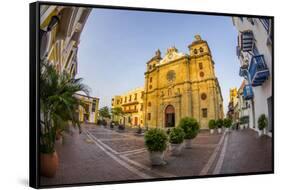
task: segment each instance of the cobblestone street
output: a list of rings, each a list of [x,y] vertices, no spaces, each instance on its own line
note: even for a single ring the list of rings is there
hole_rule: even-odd
[[[267,137],[258,138],[255,132],[249,129],[241,131],[234,131],[230,133],[216,134],[210,135],[208,131],[201,131],[197,137],[193,141],[193,149],[184,149],[182,155],[177,157],[171,156],[168,149],[165,154],[165,158],[167,165],[163,166],[151,167],[147,151],[144,145],[144,141],[143,136],[135,136],[135,130],[129,130],[124,132],[120,132],[106,128],[91,125],[83,126],[83,132],[79,135],[76,130],[72,135],[67,135],[62,143],[58,142],[56,148],[60,160],[58,172],[54,178],[47,178],[41,177],[41,185],[48,185],[79,183],[112,181],[144,179],[161,178],[183,176],[193,176],[229,173],[236,173],[266,171],[271,171],[271,138]]]

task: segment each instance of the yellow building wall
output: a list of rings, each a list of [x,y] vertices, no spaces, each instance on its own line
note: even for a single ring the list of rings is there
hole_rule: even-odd
[[[113,116],[115,117],[111,119],[114,121],[118,121],[121,124],[123,124],[125,119],[125,125],[128,126],[134,127],[139,126],[143,126],[144,121],[143,114],[143,100],[142,96],[143,92],[143,88],[141,87],[142,88],[137,88],[130,91],[121,95],[115,96],[112,100],[112,108],[119,107],[121,107],[125,115],[121,116]],[[125,98],[127,98],[127,100],[125,103]],[[129,123],[129,118],[131,118],[131,120]],[[137,98],[135,100],[135,94]],[[131,102],[130,99],[130,95],[131,97]],[[137,120],[134,119],[137,118]]]
[[[168,60],[165,62],[153,58],[147,65],[148,70],[145,75],[145,97],[144,101],[145,107],[145,125],[152,127],[165,127],[165,110],[168,105],[172,105],[175,110],[175,126],[177,125],[182,117],[190,116],[196,118],[199,122],[202,128],[208,128],[208,121],[211,119],[223,118],[223,107],[222,98],[219,85],[215,76],[213,60],[207,44],[205,41],[201,40],[189,46],[190,52],[190,56],[180,54],[175,47],[169,48],[166,54],[162,60]],[[170,81],[167,78],[168,72],[174,71],[175,75],[174,80]],[[203,117],[203,109],[207,109],[207,117]],[[206,98],[204,101],[201,97],[202,93],[206,93]],[[192,52],[197,48],[199,53],[195,54]],[[199,50],[200,48],[204,49],[202,53]],[[148,119],[149,114],[151,115],[151,120]],[[171,61],[166,57],[172,57]],[[156,67],[150,67],[150,65],[156,65]],[[201,68],[199,67],[199,63],[201,64]],[[200,74],[202,71],[204,75]]]
[[[98,98],[94,97],[87,96],[78,94],[76,94],[76,98],[80,100],[84,106],[79,105],[78,111],[79,121],[81,122],[85,122],[87,119],[87,122],[92,123],[97,123],[98,114],[99,100]],[[94,112],[92,111],[93,101],[95,101],[95,110]],[[86,119],[84,114],[87,114],[87,118]]]
[[[147,70],[145,74],[144,95],[142,100],[143,102],[143,111],[139,111],[130,115],[140,117],[144,120],[143,125],[149,127],[166,127],[166,113],[165,113],[167,106],[172,105],[174,109],[175,126],[177,126],[181,118],[189,116],[198,120],[202,129],[208,128],[208,123],[210,119],[224,118],[223,107],[223,100],[219,83],[216,77],[213,59],[208,45],[206,41],[202,40],[200,36],[196,36],[195,40],[189,47],[189,55],[180,52],[174,47],[169,48],[163,58],[161,56],[161,52],[158,50],[152,58],[147,63]],[[113,97],[112,107],[120,106],[124,109],[125,104],[117,104],[117,100],[124,99],[128,94]],[[203,116],[203,109],[207,109],[207,115]],[[205,98],[202,97],[204,93]]]

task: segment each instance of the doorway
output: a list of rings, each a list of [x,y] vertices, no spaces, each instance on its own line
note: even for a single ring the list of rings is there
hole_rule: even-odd
[[[165,110],[165,127],[174,127],[175,125],[175,110],[173,106],[172,105],[168,105]]]

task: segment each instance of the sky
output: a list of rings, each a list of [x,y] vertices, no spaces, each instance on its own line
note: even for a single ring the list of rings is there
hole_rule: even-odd
[[[237,36],[238,32],[233,25],[231,17],[223,16],[200,15],[177,13],[168,13],[137,11],[105,9],[92,9],[81,35],[78,53],[78,72],[77,77],[82,77],[91,90],[90,96],[100,97],[100,103],[99,107],[107,106],[111,107],[111,98],[115,95],[122,94],[137,87],[144,86],[144,73],[146,69],[146,62],[154,56],[158,48],[162,53],[162,58],[165,54],[168,47],[175,46],[181,52],[188,53],[188,46],[193,41],[196,34],[200,35],[202,39],[207,41],[212,53],[213,59],[215,63],[215,72],[220,84],[224,101],[224,109],[226,114],[229,97],[229,89],[232,87],[239,87],[243,79],[239,75],[239,61],[236,55]]]

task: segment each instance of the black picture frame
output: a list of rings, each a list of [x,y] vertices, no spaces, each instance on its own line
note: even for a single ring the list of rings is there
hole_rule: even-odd
[[[29,78],[29,124],[30,122],[29,131],[29,186],[35,188],[44,188],[65,187],[94,185],[111,184],[131,183],[173,180],[180,180],[202,178],[225,177],[267,174],[274,174],[274,100],[274,49],[274,16],[228,13],[208,12],[181,10],[174,10],[151,8],[118,6],[102,5],[72,3],[50,2],[45,2],[37,1],[39,2],[30,3],[29,8],[29,49],[30,54],[29,56],[30,62],[29,69],[30,73]],[[152,12],[175,13],[182,13],[199,15],[222,16],[229,16],[263,18],[268,18],[272,20],[272,96],[272,171],[228,174],[208,175],[202,176],[161,178],[153,179],[130,180],[122,181],[93,182],[91,183],[81,183],[65,184],[44,186],[40,185],[40,173],[39,140],[40,132],[39,134],[40,124],[40,112],[39,91],[40,87],[39,83],[40,69],[40,57],[39,59],[40,43],[39,39],[40,35],[39,29],[40,27],[40,5],[53,5],[64,6],[81,7],[92,8],[115,9],[122,10],[143,11]]]

